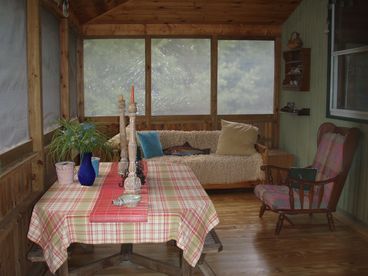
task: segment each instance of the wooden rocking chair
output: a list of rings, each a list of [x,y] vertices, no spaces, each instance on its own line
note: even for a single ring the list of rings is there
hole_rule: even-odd
[[[317,143],[318,149],[313,163],[310,167],[317,169],[316,181],[311,181],[289,177],[290,168],[284,168],[268,165],[262,167],[266,174],[266,184],[257,185],[254,191],[257,197],[262,201],[262,205],[260,209],[259,217],[262,217],[266,209],[280,214],[276,225],[275,234],[278,235],[283,227],[284,218],[292,224],[287,215],[322,213],[326,213],[328,224],[331,231],[335,229],[332,213],[336,211],[336,207],[351,165],[353,157],[359,142],[359,130],[356,128],[348,128],[338,127],[331,123],[323,123],[319,128],[317,138]]]

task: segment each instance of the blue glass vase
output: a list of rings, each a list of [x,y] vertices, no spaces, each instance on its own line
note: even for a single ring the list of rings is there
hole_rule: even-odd
[[[81,162],[78,173],[78,179],[81,185],[88,186],[92,186],[96,177],[94,169],[91,160],[92,157],[92,153],[83,153],[85,154],[81,154]]]

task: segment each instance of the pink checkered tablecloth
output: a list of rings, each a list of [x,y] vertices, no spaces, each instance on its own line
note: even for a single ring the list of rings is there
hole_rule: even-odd
[[[110,203],[117,198],[117,195],[122,195],[125,189],[116,183],[122,182],[122,178],[118,173],[118,162],[114,162],[110,167],[110,169],[106,176],[104,180],[94,207],[90,214],[90,222],[146,222],[148,213],[148,182],[141,186],[141,199],[137,206],[133,208],[130,208],[126,206],[117,206]]]
[[[97,199],[103,182],[111,167],[111,163],[100,163],[100,176],[96,178],[94,185],[90,187],[82,186],[77,182],[69,185],[62,185],[56,182],[43,196],[35,206],[33,211],[28,234],[28,238],[42,247],[45,259],[50,269],[54,273],[67,259],[67,248],[72,242],[91,244],[156,243],[177,240],[177,246],[182,249],[185,260],[194,267],[199,259],[207,233],[220,222],[219,221],[216,211],[211,201],[190,168],[181,164],[153,162],[148,162],[148,171],[147,180],[149,187],[148,222],[90,222],[89,217]]]

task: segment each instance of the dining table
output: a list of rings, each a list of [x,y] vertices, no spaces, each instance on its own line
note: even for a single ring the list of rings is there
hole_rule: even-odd
[[[190,168],[184,164],[155,161],[149,161],[145,162],[146,170],[145,182],[142,186],[142,195],[141,200],[136,207],[120,206],[115,206],[111,200],[124,194],[123,181],[118,172],[118,162],[100,162],[99,174],[92,186],[83,186],[76,180],[70,184],[61,184],[56,181],[44,194],[35,205],[33,210],[28,233],[28,238],[42,248],[45,261],[52,273],[58,272],[63,275],[74,272],[81,275],[85,272],[91,273],[93,269],[97,270],[102,267],[95,263],[79,268],[74,271],[68,270],[68,248],[72,243],[91,244],[121,244],[121,252],[110,257],[115,263],[127,260],[172,275],[191,275],[201,255],[206,236],[219,222],[217,213],[211,200]],[[133,248],[134,244],[155,243],[166,243],[173,240],[181,252],[181,265],[178,267],[148,258],[134,253]]]

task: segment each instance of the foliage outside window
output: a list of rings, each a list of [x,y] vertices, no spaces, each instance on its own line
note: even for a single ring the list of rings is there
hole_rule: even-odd
[[[274,85],[274,41],[246,40],[219,40],[218,45],[218,114],[273,114]]]
[[[151,47],[151,115],[211,115],[211,62],[211,58],[217,58],[211,55],[211,40],[204,38],[153,38],[150,43]],[[218,67],[217,108],[218,114],[273,114],[274,89],[275,45],[273,40],[218,40]],[[117,96],[123,93],[127,98],[132,82],[135,84],[138,113],[144,116],[145,100],[145,39],[89,39],[84,41],[84,70],[85,112],[87,116],[118,116]]]
[[[152,39],[152,115],[187,115],[210,114],[210,39]]]
[[[368,38],[367,34],[368,24],[368,19],[367,15],[368,9],[368,1],[364,0],[336,0],[331,2],[330,9],[331,30],[330,31],[330,80],[329,103],[328,116],[332,117],[362,120],[368,120],[368,84],[367,80],[368,76]]]
[[[85,111],[85,116],[116,116],[119,114],[118,103],[118,96],[123,95],[128,105],[131,86],[134,82],[135,90],[135,98],[139,115],[144,115],[145,111],[145,43],[144,39],[89,39],[84,41],[84,77]]]

